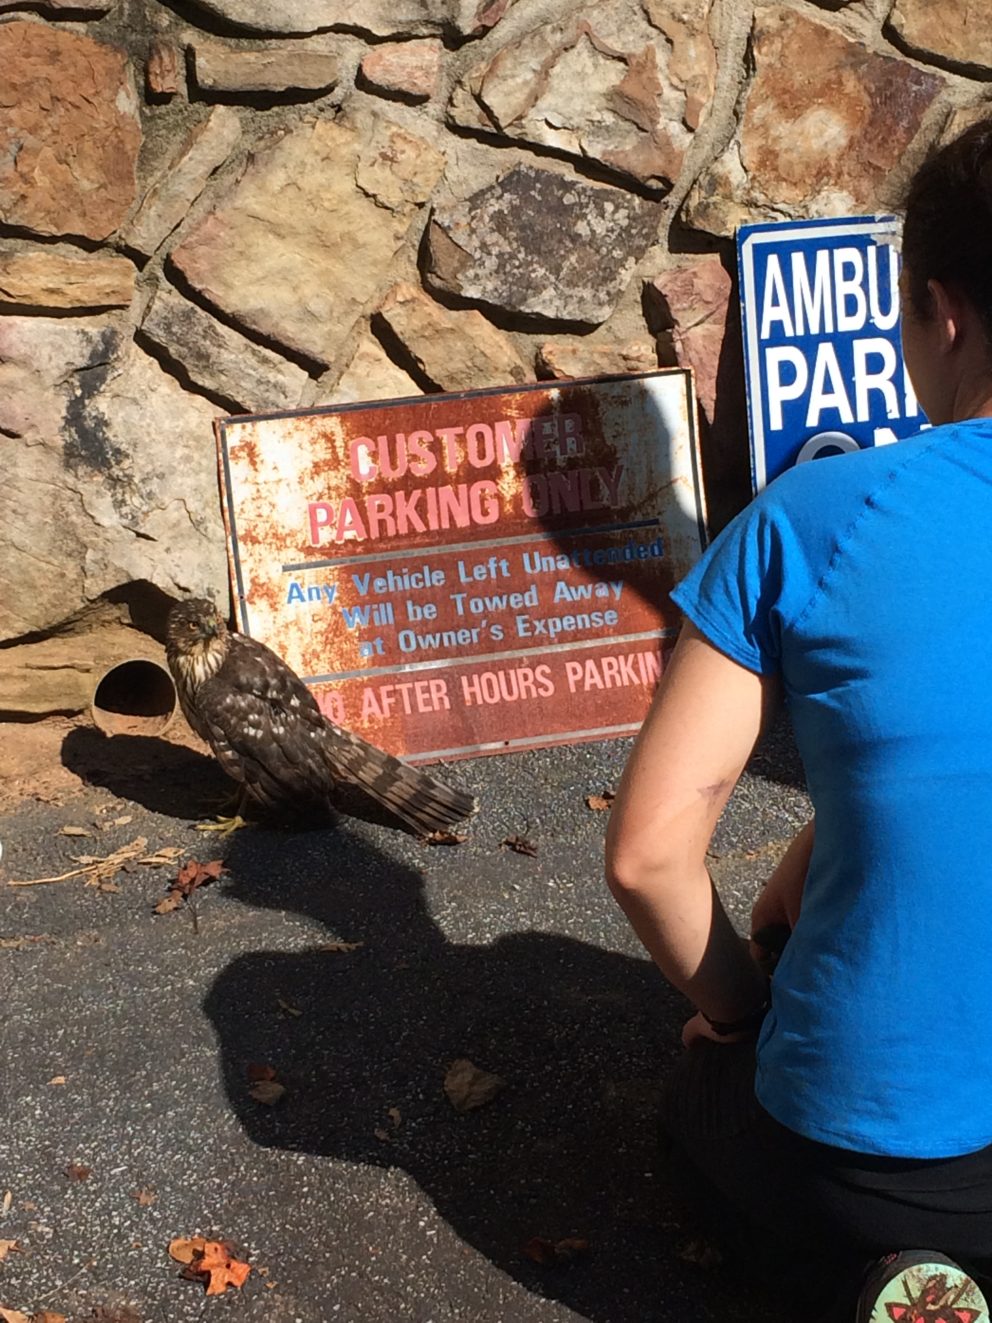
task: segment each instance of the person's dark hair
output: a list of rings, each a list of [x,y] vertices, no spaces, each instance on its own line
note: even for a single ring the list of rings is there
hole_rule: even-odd
[[[992,116],[971,126],[928,158],[911,181],[905,200],[902,248],[904,262],[907,269],[909,298],[918,317],[927,318],[933,313],[927,283],[932,279],[957,287],[976,308],[992,343]]]

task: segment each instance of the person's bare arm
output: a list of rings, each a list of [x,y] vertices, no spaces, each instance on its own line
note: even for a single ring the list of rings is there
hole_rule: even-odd
[[[812,819],[798,832],[789,845],[783,857],[770,876],[752,910],[751,930],[752,936],[767,928],[794,928],[799,916],[804,885],[813,848],[815,825]]]
[[[639,937],[667,979],[712,1020],[732,1023],[750,1014],[766,1000],[766,982],[730,922],[715,891],[705,865],[706,852],[718,818],[770,714],[778,690],[775,679],[755,674],[721,654],[692,624],[686,624],[623,775],[607,833],[606,868],[608,884]]]

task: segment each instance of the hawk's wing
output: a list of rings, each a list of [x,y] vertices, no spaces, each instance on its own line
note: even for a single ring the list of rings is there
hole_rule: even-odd
[[[200,687],[196,704],[216,756],[227,773],[243,784],[263,804],[328,802],[342,783],[356,785],[421,833],[445,828],[477,811],[475,799],[404,763],[357,736],[330,723],[322,715],[309,689],[274,652],[258,641],[233,634],[226,659],[216,675]]]
[[[325,723],[309,689],[276,654],[258,641],[239,635],[232,635],[226,659],[217,674],[200,686],[196,705],[212,747],[224,770],[264,804],[326,800],[335,786],[323,751]]]

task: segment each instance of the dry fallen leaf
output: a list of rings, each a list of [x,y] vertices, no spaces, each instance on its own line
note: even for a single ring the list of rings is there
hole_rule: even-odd
[[[87,1180],[91,1173],[91,1168],[71,1161],[65,1169],[65,1174],[70,1181],[79,1182]]]
[[[348,952],[356,950],[364,946],[365,942],[332,941],[319,946],[317,950],[332,952]]]
[[[273,1106],[281,1100],[286,1092],[286,1087],[275,1079],[264,1079],[258,1081],[249,1088],[248,1092],[250,1097],[257,1101],[266,1105]]]
[[[678,1257],[683,1261],[694,1264],[705,1270],[717,1267],[722,1263],[723,1257],[720,1249],[701,1237],[694,1237],[685,1242],[677,1248],[676,1252]]]
[[[228,1285],[240,1289],[251,1271],[250,1264],[233,1258],[230,1245],[224,1242],[206,1240],[202,1237],[197,1236],[190,1238],[176,1238],[169,1244],[168,1251],[173,1259],[185,1265],[184,1275],[192,1280],[204,1280],[207,1295],[225,1294]]]
[[[398,1128],[401,1123],[402,1117],[399,1109],[395,1107],[391,1107],[386,1111],[395,1129]]]
[[[503,839],[500,844],[507,847],[516,852],[533,857],[537,855],[538,849],[536,845],[528,839],[518,836],[510,836]]]
[[[375,1138],[382,1142],[392,1142],[392,1138],[391,1134],[381,1127],[375,1127],[373,1133]]]
[[[0,1318],[6,1323],[31,1323],[29,1316],[18,1310],[8,1309],[0,1306]]]
[[[177,891],[170,891],[166,896],[157,902],[153,909],[153,913],[161,915],[172,911],[180,907],[183,902],[183,895]]]
[[[56,939],[47,933],[38,935],[29,935],[13,938],[0,938],[0,949],[23,950],[39,944],[52,945],[56,944]]]
[[[51,1086],[60,1086],[65,1085],[67,1081],[67,1077],[59,1075],[52,1078],[47,1082]]]
[[[20,1252],[19,1244],[16,1240],[0,1239],[0,1263],[4,1260],[9,1252]]]
[[[64,825],[60,829],[58,834],[66,836],[77,837],[89,837],[93,836],[93,832],[84,827],[73,825]]]
[[[181,867],[166,896],[153,907],[153,913],[164,914],[176,909],[197,889],[207,883],[220,877],[221,873],[225,871],[223,860],[214,860],[202,865],[199,861],[192,860]]]
[[[424,842],[431,845],[458,845],[465,842],[468,838],[466,834],[442,830],[436,830],[426,834],[423,838]]]
[[[85,856],[87,863],[60,875],[35,879],[8,881],[6,885],[20,887],[54,883],[85,875],[87,886],[97,886],[102,882],[112,880],[116,873],[145,852],[148,838],[138,837],[133,842],[121,847],[107,857]]]
[[[8,1213],[12,1203],[13,1197],[12,1190],[7,1189],[0,1204],[0,1214],[6,1215]]]
[[[463,1112],[477,1108],[491,1101],[505,1085],[505,1081],[496,1075],[481,1070],[470,1061],[463,1058],[451,1063],[444,1080],[444,1090],[453,1107],[458,1111]]]
[[[151,855],[140,858],[136,861],[141,865],[153,867],[161,867],[173,864],[182,853],[182,847],[174,846],[168,846],[160,849]]]
[[[594,811],[605,811],[610,809],[615,799],[615,792],[609,791],[605,791],[601,794],[591,794],[587,796],[585,801],[588,808]]]
[[[294,1017],[299,1017],[303,1014],[302,1010],[289,1003],[281,997],[276,996],[277,1005],[286,1013]]]
[[[589,1251],[589,1241],[578,1237],[568,1237],[555,1241],[538,1236],[531,1238],[520,1250],[524,1256],[543,1267],[557,1266],[568,1263]]]
[[[114,819],[111,825],[115,827],[119,827],[127,825],[133,820],[133,815],[126,815]]]
[[[148,1188],[142,1188],[132,1192],[132,1197],[141,1207],[147,1207],[153,1204],[157,1198],[156,1192]]]
[[[198,1253],[202,1251],[205,1242],[203,1237],[196,1237],[190,1238],[180,1237],[174,1239],[169,1243],[168,1250],[169,1255],[176,1261],[186,1265],[191,1264]]]
[[[30,1323],[67,1323],[66,1317],[60,1313],[52,1311],[42,1311],[34,1313],[31,1317]]]
[[[250,1097],[257,1101],[266,1105],[272,1106],[279,1102],[286,1093],[286,1087],[276,1079],[276,1070],[268,1064],[250,1063],[247,1067],[247,1076],[251,1086],[248,1091]]]

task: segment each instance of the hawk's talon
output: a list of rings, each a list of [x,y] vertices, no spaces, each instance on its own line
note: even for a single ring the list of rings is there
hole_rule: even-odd
[[[196,823],[194,829],[201,832],[211,832],[223,836],[231,835],[234,831],[247,827],[251,825],[239,814],[229,817],[219,817],[211,821]]]

